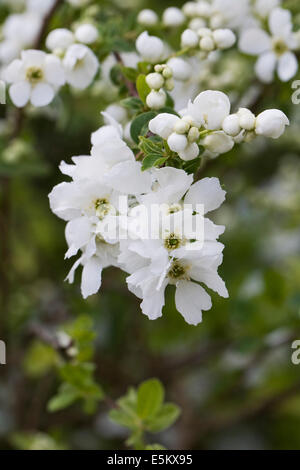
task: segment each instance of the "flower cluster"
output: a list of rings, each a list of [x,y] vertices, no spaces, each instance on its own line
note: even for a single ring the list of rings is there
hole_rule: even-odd
[[[199,145],[203,146],[213,157],[227,152],[233,148],[234,144],[248,141],[257,135],[261,135],[275,139],[281,136],[289,122],[285,114],[279,110],[268,110],[263,112],[256,117],[251,111],[245,108],[240,108],[237,113],[230,114],[230,100],[223,92],[209,90],[199,94],[193,102],[189,102],[187,108],[181,113],[181,117],[166,113],[162,113],[149,122],[149,130],[166,140],[170,149],[178,154],[181,159],[186,161],[195,159],[200,154]]]

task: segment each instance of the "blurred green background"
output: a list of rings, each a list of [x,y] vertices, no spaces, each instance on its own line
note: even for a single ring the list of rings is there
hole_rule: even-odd
[[[293,104],[291,83],[285,84],[276,81],[267,88],[259,88],[259,101],[252,103],[256,112],[275,107],[283,110],[291,119],[291,127],[279,141],[258,139],[212,161],[203,169],[202,176],[218,176],[227,191],[227,200],[214,216],[216,222],[226,224],[224,260],[220,273],[226,282],[230,295],[228,301],[213,295],[213,306],[198,327],[190,327],[175,310],[172,289],[162,318],[152,322],[141,314],[138,301],[126,288],[125,275],[116,269],[106,269],[100,294],[83,301],[80,294],[80,278],[71,286],[63,281],[74,260],[65,261],[64,223],[50,212],[47,196],[53,186],[64,180],[58,169],[59,162],[90,151],[90,133],[102,125],[100,111],[108,105],[108,90],[99,82],[87,93],[73,94],[66,89],[47,112],[29,114],[20,139],[9,144],[1,137],[0,177],[1,228],[0,241],[2,246],[1,267],[2,301],[0,315],[0,338],[7,343],[7,365],[0,365],[0,449],[40,448],[103,449],[123,449],[127,431],[108,420],[106,402],[100,402],[93,413],[86,414],[79,403],[56,413],[47,412],[47,402],[56,393],[60,382],[57,372],[59,354],[42,340],[45,332],[52,333],[84,316],[92,318],[95,335],[95,377],[107,394],[117,400],[129,387],[151,377],[159,377],[165,386],[167,397],[181,407],[182,413],[177,423],[155,439],[170,449],[300,449],[300,367],[291,362],[292,342],[300,337],[300,107]],[[237,102],[256,83],[253,73],[253,60],[231,50],[215,66],[203,87],[216,88],[229,93]],[[123,0],[120,4],[120,20],[145,6],[161,11],[171,2]],[[294,10],[296,24],[300,24],[300,8],[297,1],[285,2]],[[14,109],[1,107],[1,117],[13,118]],[[227,82],[228,71],[234,75]]]

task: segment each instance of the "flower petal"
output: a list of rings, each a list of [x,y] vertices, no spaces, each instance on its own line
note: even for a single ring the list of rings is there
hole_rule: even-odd
[[[254,55],[259,55],[271,49],[271,38],[266,32],[261,29],[249,29],[244,31],[241,36],[239,42],[239,49],[243,52],[247,54]]]
[[[65,81],[65,74],[61,62],[58,57],[55,56],[51,54],[49,54],[46,58],[45,62],[45,66],[44,68],[46,81],[55,86],[59,87],[64,85]]]
[[[102,266],[100,261],[98,257],[93,257],[84,264],[82,274],[81,289],[82,295],[85,299],[91,295],[96,294],[101,286],[102,276]]]
[[[292,30],[292,24],[291,13],[289,10],[278,7],[278,8],[273,9],[270,15],[269,20],[269,26],[271,33],[275,36],[280,36],[289,34]]]
[[[192,185],[184,199],[184,204],[192,204],[195,209],[197,204],[204,204],[204,213],[206,213],[216,209],[224,202],[226,193],[221,187],[219,179],[214,177],[210,178],[207,177],[203,179]]]
[[[12,85],[11,86],[9,90],[9,94],[11,99],[16,106],[21,108],[25,106],[28,102],[30,97],[31,88],[29,83],[24,81],[23,82],[19,82]]]
[[[51,103],[55,95],[53,87],[52,88],[49,84],[43,83],[38,83],[32,90],[31,94],[31,98],[30,100],[33,106],[37,107],[41,107],[46,106]]]
[[[278,63],[278,75],[281,81],[286,82],[293,78],[296,74],[298,70],[298,62],[295,54],[291,52],[287,52],[281,56]]]
[[[207,293],[202,287],[192,282],[188,281],[179,281],[177,285],[175,296],[175,301],[177,310],[184,318],[187,323],[192,325],[196,325],[202,322],[202,310],[208,310],[211,308],[212,304],[210,296]]]
[[[267,52],[263,54],[262,54],[258,59],[255,66],[255,71],[257,76],[262,82],[266,83],[270,83],[273,81],[275,68],[277,60],[276,55],[272,52]]]

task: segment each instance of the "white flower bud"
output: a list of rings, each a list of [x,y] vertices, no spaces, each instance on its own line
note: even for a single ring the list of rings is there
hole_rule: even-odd
[[[145,9],[139,12],[137,19],[137,22],[142,25],[148,26],[149,25],[154,25],[158,23],[158,16],[153,10],[149,9]]]
[[[197,46],[198,44],[199,39],[197,34],[196,33],[196,32],[191,29],[187,29],[182,33],[181,38],[181,47],[183,48],[190,47],[192,48]]]
[[[197,3],[195,2],[190,1],[190,2],[185,3],[182,8],[183,13],[188,17],[193,17],[197,15]]]
[[[256,134],[265,136],[270,138],[277,139],[283,134],[285,130],[285,126],[289,126],[289,120],[285,114],[281,111],[276,109],[271,109],[263,112],[258,115],[256,119],[256,125],[255,130]]]
[[[162,19],[164,25],[167,26],[180,26],[185,21],[185,17],[181,10],[179,8],[175,7],[169,7],[164,11]]]
[[[197,32],[199,29],[205,27],[206,24],[204,20],[200,18],[193,18],[189,23],[188,27],[192,30]]]
[[[202,50],[208,52],[213,51],[215,48],[215,44],[213,39],[209,36],[204,36],[200,41],[199,45]]]
[[[177,122],[181,119],[177,116],[173,114],[166,113],[162,113],[160,114],[159,114],[149,122],[149,130],[154,134],[156,134],[160,136],[164,139],[166,140],[172,133]]]
[[[249,130],[249,131],[254,129],[255,125],[255,116],[249,109],[245,108],[240,108],[238,112],[239,122],[242,129]]]
[[[165,85],[164,85],[167,91],[171,91],[173,90],[175,85],[174,82],[173,78],[170,78],[165,81]]]
[[[151,73],[146,76],[146,82],[147,84],[151,89],[158,90],[163,87],[164,83],[164,79],[161,74],[154,72],[156,73]]]
[[[216,13],[212,15],[210,19],[210,25],[213,30],[219,29],[220,28],[224,25],[225,19],[221,13]]]
[[[233,148],[234,144],[234,142],[232,138],[223,132],[221,131],[217,131],[219,132],[214,132],[213,134],[209,135],[204,139],[203,143],[206,149],[211,152],[214,153],[220,154],[225,153],[229,151]]]
[[[231,136],[237,136],[240,132],[241,130],[239,116],[236,114],[231,114],[224,119],[222,127],[225,133]]]
[[[170,68],[171,68],[173,76],[175,80],[184,81],[188,80],[191,76],[192,70],[190,66],[186,61],[181,58],[179,58],[175,57],[170,59],[167,63]]]
[[[49,33],[46,39],[46,46],[50,51],[54,51],[56,49],[64,50],[65,51],[70,45],[74,43],[75,39],[73,33],[67,29],[63,28],[58,28],[60,29],[55,29]]]
[[[164,45],[163,41],[159,38],[154,36],[150,36],[146,30],[137,38],[136,43],[136,48],[139,54],[147,61],[154,63],[159,62],[164,52]]]
[[[236,37],[234,33],[229,29],[218,29],[213,32],[213,37],[216,44],[219,49],[227,49],[231,47],[235,44],[236,40]]]
[[[211,13],[212,6],[206,1],[203,1],[201,0],[197,2],[196,13],[196,15],[198,15],[202,17],[206,17],[206,18],[210,17]]]
[[[173,71],[171,67],[167,66],[165,66],[162,73],[163,77],[169,79],[167,78],[172,78],[173,76]]]
[[[174,132],[169,137],[167,141],[169,146],[172,151],[177,152],[183,151],[186,148],[188,144],[187,138],[185,135],[181,135]]]
[[[85,44],[91,44],[98,40],[99,34],[97,29],[94,25],[86,23],[88,24],[83,24],[78,27],[75,32],[75,36],[77,40],[78,41]]]
[[[190,126],[189,125],[188,123],[183,120],[179,120],[175,125],[174,127],[174,131],[178,134],[184,134],[189,131]]]
[[[193,127],[189,130],[188,135],[188,141],[191,143],[195,142],[199,139],[200,135],[199,129],[197,127]]]
[[[199,153],[199,148],[197,144],[195,143],[191,143],[182,151],[178,152],[179,157],[183,160],[186,161],[192,160],[198,157]]]
[[[165,93],[162,89],[158,91],[152,90],[149,94],[146,99],[146,103],[149,108],[152,109],[159,109],[165,106],[166,100],[166,95]]]
[[[164,70],[164,69],[163,65],[159,64],[156,64],[154,68],[155,72],[160,73]]]
[[[200,38],[207,36],[212,37],[212,32],[210,28],[204,27],[202,27],[198,29],[197,33]]]

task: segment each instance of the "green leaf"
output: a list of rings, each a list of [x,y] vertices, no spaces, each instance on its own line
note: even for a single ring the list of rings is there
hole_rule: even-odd
[[[147,425],[147,430],[151,432],[159,432],[171,426],[176,420],[180,414],[180,408],[174,404],[168,403],[163,405],[157,414],[153,417],[151,419]]]
[[[201,157],[198,157],[194,159],[186,162],[183,165],[183,169],[189,174],[195,173],[199,168],[201,163]]]
[[[155,154],[148,154],[144,159],[142,163],[142,171],[144,171],[155,166],[156,167],[158,167],[164,164],[167,159],[167,157],[162,157],[161,155]]]
[[[77,400],[81,397],[80,396],[77,390],[68,384],[63,384],[60,388],[60,389],[59,393],[50,399],[47,406],[47,410],[52,413],[66,408],[72,404]]]
[[[121,70],[122,70],[123,75],[129,80],[133,82],[136,82],[139,72],[135,69],[131,67],[128,67],[122,66]]]
[[[140,115],[134,119],[131,125],[130,131],[132,139],[138,144],[139,142],[139,138],[141,135],[145,135],[147,133],[148,125],[149,121],[155,117],[156,113],[154,111],[150,111]]]
[[[145,419],[154,416],[159,410],[162,405],[164,398],[164,389],[161,383],[158,379],[151,379],[144,382],[140,385],[138,389],[137,400],[137,413],[140,418]]]
[[[134,97],[130,97],[130,98],[123,99],[120,104],[128,109],[134,110],[135,111],[139,111],[143,109],[144,105],[142,101],[138,98]]]
[[[140,135],[139,142],[140,140],[139,147],[143,152],[146,155],[150,153],[161,154],[165,153],[164,152],[164,146],[163,142],[161,138],[150,138],[152,137],[147,138]]]
[[[119,409],[114,409],[110,411],[109,416],[111,420],[122,426],[126,427],[130,429],[135,429],[136,427],[136,420],[134,416],[131,416],[127,414],[123,411]]]
[[[136,83],[136,87],[139,95],[144,104],[146,104],[146,99],[148,95],[151,91],[150,87],[147,85],[146,80],[146,75],[142,74],[140,74],[137,78]]]

